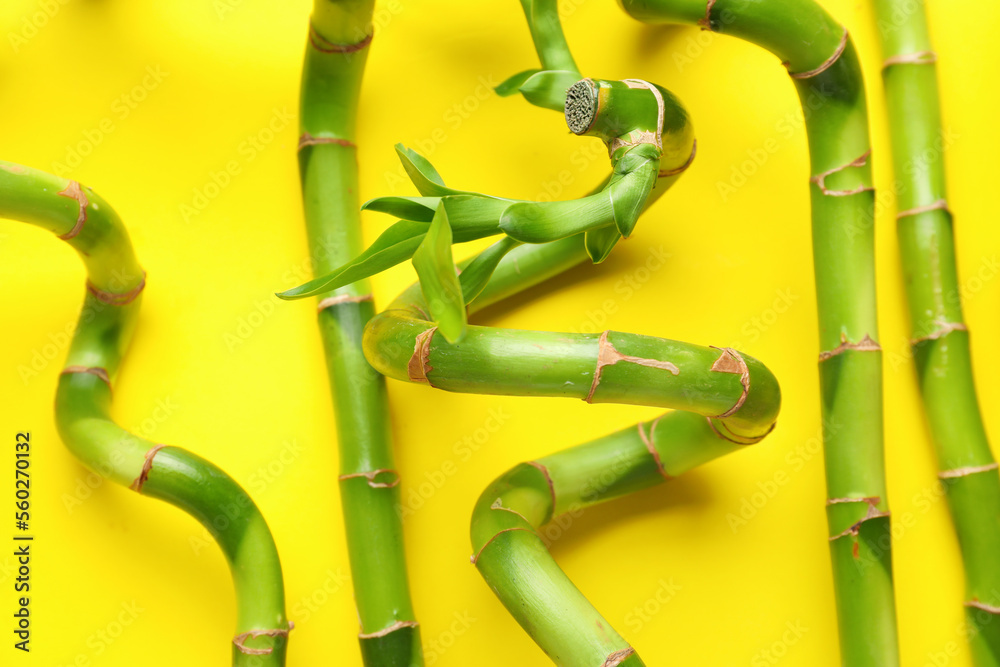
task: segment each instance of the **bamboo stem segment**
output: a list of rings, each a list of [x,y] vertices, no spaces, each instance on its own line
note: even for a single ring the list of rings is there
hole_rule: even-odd
[[[360,623],[359,642],[364,665],[384,667],[416,667],[423,664],[419,627],[412,608],[405,559],[402,521],[397,511],[400,499],[399,476],[395,469],[385,381],[365,360],[361,344],[363,328],[375,312],[367,279],[318,295],[318,317],[336,415],[340,460],[339,482],[357,610]],[[354,258],[361,250],[357,155],[355,131],[359,93],[372,36],[373,0],[315,0],[301,84],[299,160],[306,225],[314,273],[319,276]]]
[[[972,373],[968,329],[963,320],[954,246],[953,217],[947,203],[943,138],[936,67],[922,0],[875,0],[876,19],[893,27],[879,30],[884,60],[883,74],[896,178],[899,182],[897,227],[913,334],[911,344],[918,380],[940,469],[939,475],[948,500],[965,565],[967,634],[977,667],[1000,666],[1000,480],[982,420]]]
[[[865,95],[857,54],[846,30],[812,0],[771,0],[763,3],[738,0],[618,0],[627,13],[643,22],[688,24],[751,41],[774,53],[789,71],[804,109],[812,172],[811,184],[813,247],[820,331],[820,368],[830,545],[837,602],[842,665],[853,667],[890,667],[899,663],[891,563],[891,533],[884,474],[881,357],[878,341],[874,270],[874,205]]]
[[[233,667],[279,667],[284,666],[288,632],[294,627],[286,618],[281,567],[273,539],[262,514],[244,490],[219,468],[190,452],[145,440],[120,428],[110,417],[112,387],[135,326],[146,276],[136,260],[127,232],[115,212],[99,195],[78,183],[10,163],[0,162],[0,218],[17,219],[49,230],[72,246],[86,263],[88,278],[84,305],[58,385],[55,406],[56,420],[60,435],[71,452],[88,467],[144,495],[163,499],[192,515],[213,535],[229,563],[237,598],[237,622],[232,647]]]
[[[664,482],[696,466],[760,440],[772,431],[781,401],[777,381],[762,364],[729,348],[709,348],[633,334],[611,332],[595,335],[506,330],[473,325],[461,343],[448,343],[424,317],[427,308],[418,284],[413,286],[367,325],[364,350],[371,363],[384,375],[449,391],[491,394],[576,397],[589,402],[618,402],[680,409],[598,440],[513,468],[494,482],[481,496],[473,512],[471,531],[474,564],[509,611],[557,665],[579,666],[607,664],[635,666],[644,664],[626,640],[620,636],[564,574],[548,551],[543,528],[557,516]],[[564,243],[518,247],[502,261],[491,279],[507,295],[545,279],[555,264],[581,261],[586,257],[580,236]],[[487,285],[487,303],[495,300]]]

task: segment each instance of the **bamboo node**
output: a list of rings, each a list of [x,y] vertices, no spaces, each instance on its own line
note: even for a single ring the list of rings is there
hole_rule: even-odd
[[[419,623],[415,621],[396,621],[387,627],[372,633],[359,633],[358,638],[361,639],[370,639],[383,637],[396,631],[402,629],[419,627]]]
[[[317,312],[334,306],[346,303],[361,303],[373,300],[373,294],[368,294],[355,296],[344,294],[325,298],[317,303]]]
[[[815,77],[828,69],[838,60],[845,50],[849,38],[848,30],[844,27],[842,36],[833,54],[817,67],[813,69],[804,72],[796,73],[789,72],[791,77],[797,79],[805,79]]]
[[[65,375],[80,373],[90,374],[95,376],[102,380],[110,389],[112,388],[110,379],[106,369],[98,367],[91,367],[72,365],[64,368],[60,374]]]
[[[325,144],[332,144],[350,148],[357,148],[356,144],[349,140],[336,137],[316,137],[307,132],[301,135],[298,142],[297,150],[301,151],[306,146]]]
[[[652,422],[648,436],[641,421],[637,426],[640,437],[656,464],[659,473],[666,481],[673,478],[666,471],[659,453],[655,448],[652,438],[655,427],[661,417],[659,417]]]
[[[993,463],[977,466],[969,466],[941,471],[937,474],[940,479],[947,479],[958,478],[974,474],[996,470],[998,469],[998,463],[992,462]]]
[[[490,509],[493,510],[505,511],[514,514],[523,520],[531,526],[531,522],[527,520],[527,518],[515,509],[506,507],[503,504],[502,498],[498,498],[491,504]]]
[[[516,531],[525,531],[537,536],[534,530],[524,527],[513,527],[501,530],[496,533],[480,548],[478,552],[470,557],[470,562],[474,565],[476,565],[484,550],[495,541],[498,536],[504,533]]]
[[[936,321],[938,328],[923,336],[912,338],[909,345],[914,346],[925,341],[940,339],[955,331],[963,331],[968,332],[968,326],[961,322],[954,322]]]
[[[869,505],[865,516],[840,533],[832,536],[828,538],[831,542],[835,540],[849,535],[857,537],[863,523],[873,519],[887,517],[891,516],[891,512],[887,511],[883,512],[878,508],[878,504],[881,500],[881,497],[866,497],[868,498],[845,499],[832,499],[827,501],[827,506],[841,502],[865,502]],[[855,549],[855,558],[857,558],[857,553]]]
[[[556,493],[553,480],[546,466],[535,461],[529,461],[527,464],[541,471],[549,487],[553,513],[555,510],[556,504]]]
[[[432,339],[437,329],[436,325],[418,334],[415,339],[414,351],[408,363],[407,369],[408,373],[408,377],[411,382],[427,384],[434,387],[427,375],[433,368],[429,362],[430,348]]]
[[[628,646],[628,648],[616,651],[608,655],[602,667],[615,667],[620,664],[629,657],[635,654],[634,648]]]
[[[58,236],[59,239],[66,240],[70,240],[79,234],[87,220],[87,208],[90,203],[88,198],[81,187],[80,183],[74,180],[70,180],[66,188],[58,192],[57,195],[67,197],[77,201],[79,208],[77,219],[72,229],[64,234]]]
[[[913,216],[923,213],[935,210],[944,210],[950,214],[946,199],[940,199],[930,204],[900,211],[896,215],[896,219],[899,220],[906,217]]]
[[[165,447],[165,445],[160,444],[154,446],[146,452],[141,470],[139,476],[130,484],[130,489],[140,494],[143,487],[148,478],[149,474],[151,470],[154,458],[159,451]]]
[[[707,0],[705,14],[703,18],[698,20],[697,23],[701,28],[703,30],[711,31],[711,15],[712,9],[717,0]]]
[[[646,88],[651,92],[656,100],[658,112],[657,117],[657,130],[654,137],[654,143],[658,149],[662,149],[662,135],[664,126],[665,106],[662,95],[656,86],[644,80],[638,79],[624,79],[623,82],[630,88]]]
[[[857,194],[868,191],[873,191],[875,187],[862,185],[849,190],[836,190],[828,189],[825,185],[825,179],[829,176],[849,168],[865,166],[871,154],[870,148],[859,157],[847,164],[829,169],[811,177],[810,182],[816,184],[824,195],[831,196],[848,196]]]
[[[826,504],[828,506],[838,504],[864,502],[876,507],[881,501],[881,497],[877,496],[872,496],[870,497],[853,497],[833,498],[827,499]]]
[[[600,382],[604,367],[616,364],[620,362],[626,362],[669,371],[672,375],[677,376],[680,372],[677,366],[670,362],[625,355],[618,351],[608,339],[610,331],[608,330],[602,333],[598,341],[599,345],[597,363],[590,389],[584,400],[589,403],[593,402],[595,392]]]
[[[356,43],[350,44],[339,44],[331,41],[320,35],[316,29],[314,24],[310,20],[309,33],[309,42],[316,50],[325,53],[350,54],[362,50],[370,44],[373,38],[373,34],[366,35],[363,39]]]
[[[739,352],[732,348],[720,348],[711,346],[715,349],[719,350],[723,353],[713,364],[710,370],[716,372],[735,374],[740,375],[740,381],[742,388],[742,393],[733,407],[716,417],[721,419],[731,416],[741,408],[747,399],[750,389],[750,374],[747,365]]]
[[[885,69],[893,65],[902,64],[912,64],[917,65],[932,64],[937,62],[937,55],[935,51],[930,50],[906,54],[902,54],[890,57],[884,60],[882,67]]]
[[[712,431],[720,438],[740,445],[749,445],[758,443],[762,440],[774,430],[777,422],[773,422],[763,434],[756,436],[744,436],[733,433],[721,420],[717,426],[715,422],[716,417],[705,417]],[[725,434],[720,428],[726,430]]]
[[[608,148],[609,156],[613,155],[620,148],[645,144],[650,144],[659,147],[660,137],[658,134],[647,130],[640,130],[636,129],[629,132],[627,138],[617,137],[608,143]]]
[[[134,301],[141,293],[144,289],[146,284],[146,274],[144,271],[140,283],[126,293],[115,293],[103,290],[97,287],[88,280],[86,284],[87,291],[100,301],[109,305],[118,306],[124,306]]]
[[[841,333],[841,344],[832,350],[824,351],[819,354],[819,363],[848,351],[881,351],[880,345],[867,334],[859,342],[855,343],[851,342],[847,339],[846,334]]]
[[[978,609],[994,615],[1000,615],[1000,607],[992,605],[982,602],[977,599],[974,599],[969,601],[964,602],[964,606],[966,607]]]
[[[271,654],[273,650],[271,647],[261,649],[251,648],[244,645],[247,640],[265,636],[270,637],[288,637],[289,634],[295,627],[294,623],[289,620],[287,629],[260,630],[254,630],[238,634],[232,639],[233,643],[240,652],[247,655],[266,655]]]
[[[401,480],[400,474],[395,469],[375,469],[377,470],[345,474],[338,476],[338,481],[342,481],[355,478],[367,478],[368,484],[371,488],[392,488],[399,485]],[[393,476],[393,480],[386,482],[377,482],[376,477],[387,475]]]

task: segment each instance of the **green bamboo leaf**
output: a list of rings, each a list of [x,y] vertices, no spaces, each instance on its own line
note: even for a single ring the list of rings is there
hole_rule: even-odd
[[[581,78],[578,73],[562,70],[544,70],[536,73],[526,79],[518,89],[528,102],[537,106],[563,112],[565,108],[566,91]]]
[[[598,264],[604,261],[618,242],[622,237],[616,226],[607,226],[601,228],[587,231],[584,238],[586,251],[594,264]]]
[[[412,263],[416,270],[429,311],[440,332],[449,343],[459,342],[465,333],[467,324],[467,315],[461,287],[452,256],[452,232],[444,205],[438,208],[426,234],[413,255]]]
[[[658,176],[659,152],[654,145],[640,145],[632,149],[618,160],[608,185],[603,191],[579,199],[553,202],[516,202],[505,208],[499,223],[500,229],[509,236],[525,243],[543,243],[612,225],[626,238],[632,231]],[[598,244],[595,237],[591,257],[610,252],[607,238]]]
[[[490,278],[505,255],[522,243],[504,235],[502,239],[487,248],[468,264],[459,275],[459,279],[465,304],[472,302],[486,286]]]
[[[395,148],[406,172],[411,181],[420,193],[426,197],[438,197],[453,194],[464,194],[463,191],[455,190],[444,185],[442,178],[427,159],[402,144],[397,144]]]
[[[504,97],[512,95],[518,92],[522,84],[529,78],[542,70],[535,68],[523,71],[515,74],[496,86],[494,90],[498,96]]]
[[[608,189],[612,205],[615,225],[622,237],[627,238],[631,235],[640,215],[644,209],[646,201],[658,178],[659,164],[659,159],[647,159],[636,166],[634,170],[610,185]]]
[[[389,214],[401,219],[430,223],[441,197],[410,197],[388,196],[372,199],[366,202],[361,206],[361,210],[369,210]]]
[[[413,256],[429,228],[427,223],[405,220],[401,220],[390,227],[378,237],[374,243],[357,257],[332,272],[314,279],[299,286],[276,294],[280,299],[291,300],[312,296],[336,289],[371,276],[400,263]]]
[[[478,194],[448,196],[442,199],[456,243],[464,242],[500,233],[500,220],[504,210],[514,201]]]
[[[499,224],[501,230],[511,237],[524,243],[545,243],[604,226],[614,224],[614,214],[611,199],[607,189],[592,195],[573,200],[549,202],[519,202],[509,205],[504,211]]]

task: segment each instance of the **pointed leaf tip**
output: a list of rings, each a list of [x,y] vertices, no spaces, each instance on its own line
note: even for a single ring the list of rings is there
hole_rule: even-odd
[[[586,251],[595,265],[604,262],[622,237],[617,227],[611,225],[602,228],[586,231],[584,238]]]
[[[391,226],[367,249],[354,259],[331,272],[276,295],[285,300],[293,300],[321,294],[369,277],[398,264],[411,257],[419,246],[429,227],[427,223],[405,220],[401,220]]]
[[[459,281],[462,289],[464,302],[469,305],[484,289],[501,261],[509,252],[522,244],[511,237],[504,237],[486,249],[466,265],[459,276]]]
[[[417,272],[420,283],[431,317],[446,340],[451,343],[459,342],[467,330],[467,313],[461,287],[452,256],[452,232],[444,205],[438,206],[427,233],[414,253],[412,263]]]
[[[493,89],[499,96],[504,97],[512,95],[518,92],[520,88],[526,80],[542,70],[537,68],[533,68],[514,74]]]

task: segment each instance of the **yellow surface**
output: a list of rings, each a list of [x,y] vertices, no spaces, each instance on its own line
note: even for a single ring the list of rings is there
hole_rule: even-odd
[[[337,489],[334,425],[312,304],[280,304],[269,294],[302,281],[308,272],[295,156],[297,92],[309,2],[50,0],[5,0],[0,9],[0,158],[52,171],[60,168],[101,192],[124,217],[149,278],[140,324],[116,392],[115,417],[155,441],[188,447],[217,463],[248,488],[273,528],[284,563],[289,614],[296,623],[288,665],[361,664]],[[806,146],[794,91],[776,58],[754,46],[691,29],[648,29],[630,20],[609,0],[565,0],[565,29],[583,71],[608,78],[641,77],[664,84],[686,102],[699,134],[698,160],[603,266],[583,269],[489,317],[498,326],[582,331],[609,328],[739,348],[767,363],[782,383],[784,403],[778,429],[765,442],[664,486],[585,512],[553,546],[559,563],[651,665],[834,665],[837,648],[818,445],[817,338],[810,251]],[[168,506],[106,483],[88,489],[88,473],[61,447],[50,412],[57,376],[82,294],[83,268],[72,252],[44,232],[6,221],[1,223],[0,468],[12,466],[15,431],[32,431],[34,495],[33,652],[27,657],[11,649],[12,578],[7,510],[0,519],[1,665],[222,665],[228,662],[235,607],[225,563],[194,521]],[[451,184],[515,197],[578,196],[603,175],[608,164],[566,131],[560,116],[488,90],[508,75],[537,64],[517,2],[382,1],[360,114],[362,197],[410,193],[391,146],[400,140],[428,155]],[[430,665],[549,664],[469,565],[468,518],[479,492],[506,468],[652,416],[655,410],[559,400],[454,395],[392,382],[390,388],[404,498],[421,494],[406,525],[412,587]],[[958,551],[943,501],[906,349],[906,317],[891,210],[882,210],[877,225],[882,342],[886,355],[887,450],[903,665],[970,665],[960,634],[962,587]],[[999,7],[985,2],[963,8],[938,0],[929,6],[945,104],[951,208],[957,212],[959,260],[978,378],[995,376],[1000,362],[985,347],[1000,330],[999,231],[991,205],[998,137],[994,78]],[[891,184],[874,23],[865,1],[822,3],[851,30],[866,66],[878,187]],[[408,264],[375,278],[377,303],[384,304],[415,277]],[[368,240],[391,223],[387,216],[364,214]],[[1000,402],[1000,384],[979,382],[983,406]],[[745,526],[729,527],[745,503],[757,503]],[[214,178],[232,162],[239,173],[213,189]],[[639,268],[659,252],[670,256],[655,272]],[[740,184],[733,170],[744,170],[746,183],[723,197],[719,184]],[[998,433],[1000,414],[987,409],[987,427]],[[13,490],[4,471],[2,508]],[[79,164],[67,154],[83,141]]]

